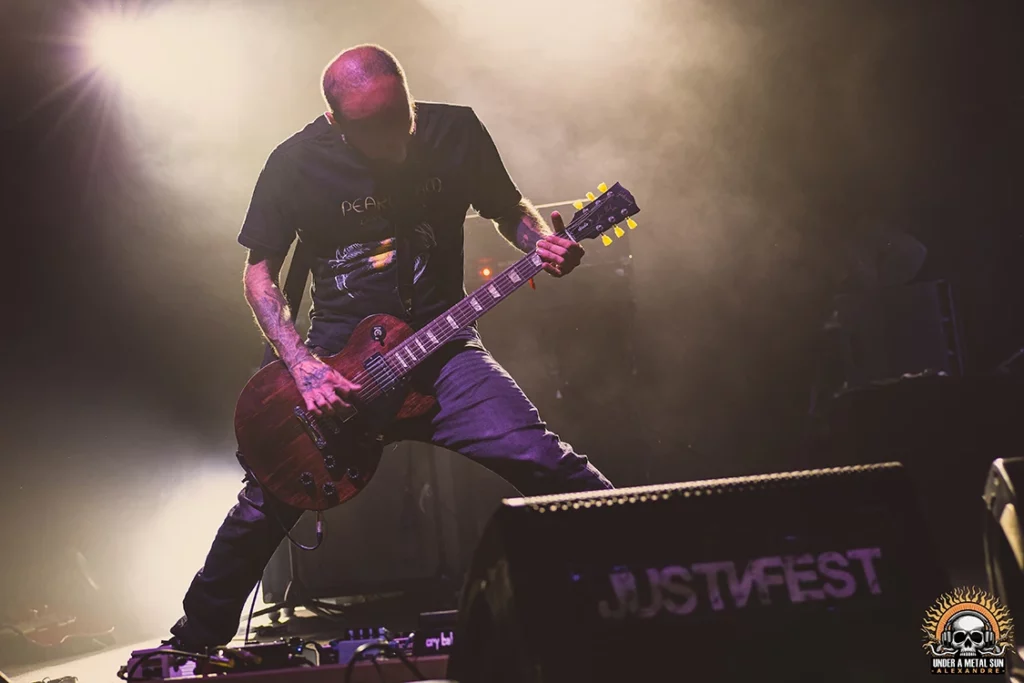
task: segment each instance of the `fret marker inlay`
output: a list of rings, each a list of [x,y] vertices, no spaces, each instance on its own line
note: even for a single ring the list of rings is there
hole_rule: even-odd
[[[438,341],[436,337],[432,332],[428,330],[426,333],[430,341],[434,344],[438,344]]]
[[[471,297],[470,302],[474,309],[478,312],[482,311],[483,307],[478,303],[476,299]]]
[[[492,284],[488,286],[488,291],[495,299],[500,298],[500,293],[495,286]]]
[[[521,279],[521,278],[515,270],[512,270],[509,274],[509,279],[514,283],[518,283]]]
[[[416,341],[422,352],[425,353],[427,351],[423,344],[421,340],[417,338]]]
[[[535,266],[539,267],[542,263],[542,259],[541,258],[538,254],[534,253],[531,257],[531,260]]]
[[[458,329],[458,325],[454,319],[451,315],[446,316],[446,320],[454,331]]]

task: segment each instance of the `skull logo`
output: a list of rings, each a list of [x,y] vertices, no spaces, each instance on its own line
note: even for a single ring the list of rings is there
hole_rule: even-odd
[[[952,643],[960,649],[960,657],[974,657],[977,653],[977,648],[984,643],[987,623],[972,615],[966,615],[953,620]]]
[[[942,640],[946,650],[953,652],[957,652],[959,657],[970,658],[995,654],[994,649],[995,634],[987,619],[977,612],[970,610],[965,610],[947,623]]]

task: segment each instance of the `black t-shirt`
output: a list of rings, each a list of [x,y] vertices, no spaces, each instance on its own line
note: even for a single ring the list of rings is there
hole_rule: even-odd
[[[463,279],[463,223],[470,204],[485,218],[496,218],[512,210],[522,199],[485,127],[470,107],[417,101],[415,130],[400,174],[386,173],[371,164],[320,116],[272,151],[258,179],[238,240],[246,248],[284,255],[296,237],[312,256],[311,323],[306,343],[336,352],[344,346],[355,326],[366,316],[381,313],[407,317],[399,295],[394,206],[400,202],[410,208],[402,214],[413,249],[413,327],[419,329],[466,295]]]

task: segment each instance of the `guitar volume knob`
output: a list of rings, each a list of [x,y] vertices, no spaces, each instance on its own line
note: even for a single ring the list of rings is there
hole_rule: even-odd
[[[353,467],[347,469],[346,473],[349,478],[354,480],[360,478],[360,473],[358,469]]]
[[[329,455],[324,457],[324,462],[325,466],[328,470],[333,472],[337,466],[337,459],[333,456]]]
[[[328,482],[323,485],[322,489],[325,496],[329,497],[333,497],[337,492],[336,485],[332,482]]]
[[[299,480],[302,486],[307,488],[313,486],[315,482],[314,477],[312,473],[307,471],[302,473],[299,478]]]

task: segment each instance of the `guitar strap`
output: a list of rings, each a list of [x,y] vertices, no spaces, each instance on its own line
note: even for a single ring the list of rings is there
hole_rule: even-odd
[[[407,321],[411,321],[414,310],[413,292],[414,288],[414,264],[412,215],[408,208],[401,208],[396,211],[395,219],[396,249],[397,293],[401,301]]]
[[[283,291],[284,296],[294,319],[297,315],[302,299],[303,292],[312,266],[312,261],[310,250],[302,240],[296,240],[296,244],[292,255],[292,259],[287,273]],[[277,354],[269,343],[265,345],[265,350],[261,368],[276,360]]]
[[[416,200],[414,180],[417,176],[416,171],[416,162],[411,159],[402,169],[389,177],[385,186],[391,199],[391,217],[394,228],[396,244],[396,273],[397,277],[396,292],[402,305],[406,321],[411,322],[414,311],[414,271],[415,253],[414,248],[415,228],[414,224],[418,206]]]

